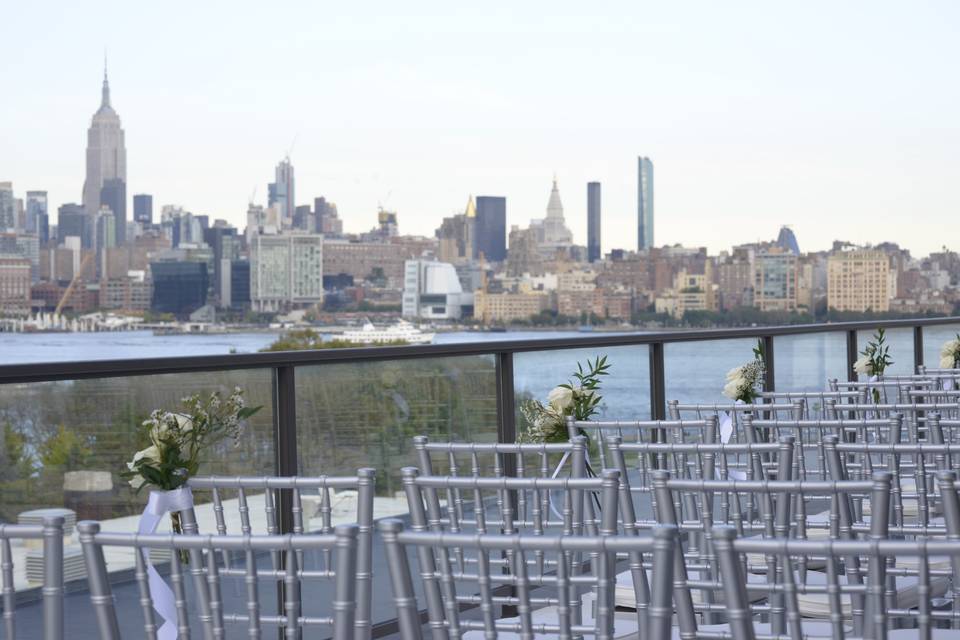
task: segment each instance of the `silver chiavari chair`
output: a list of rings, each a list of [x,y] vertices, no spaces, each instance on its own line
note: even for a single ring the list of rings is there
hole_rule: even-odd
[[[644,443],[665,442],[681,443],[688,442],[715,442],[719,441],[718,421],[716,416],[709,416],[703,420],[645,420],[623,421],[576,421],[571,418],[567,419],[568,430],[575,438],[579,433],[597,437],[593,440],[600,445],[607,436],[616,435],[628,442]],[[611,468],[604,447],[598,445],[597,452],[600,462],[600,468]]]
[[[752,415],[769,419],[776,418],[787,418],[800,419],[804,414],[804,400],[798,400],[788,403],[757,403],[751,404],[739,403],[683,404],[673,400],[668,402],[668,415],[671,420],[702,420],[712,416],[718,420],[721,442],[746,442],[742,427],[743,416]]]
[[[839,417],[851,419],[877,419],[889,417],[895,414],[902,414],[906,425],[909,427],[922,430],[927,414],[936,413],[945,419],[960,419],[960,402],[936,403],[910,401],[905,402],[873,404],[869,402],[865,404],[845,404],[841,406],[834,406],[835,417]]]
[[[431,640],[472,639],[592,638],[602,640],[625,637],[660,639],[670,637],[672,610],[672,561],[677,534],[676,528],[660,527],[644,538],[615,536],[609,530],[598,536],[543,536],[480,534],[476,535],[406,531],[398,520],[385,520],[378,523],[387,554],[401,640],[420,640],[424,637],[409,557],[415,551],[427,612],[427,635]],[[632,614],[616,613],[614,603],[614,578],[617,553],[636,558],[641,567],[652,566],[652,580],[645,590],[637,589],[635,610]],[[552,556],[555,570],[543,584],[531,580],[526,570],[530,556]],[[468,574],[456,571],[450,554],[466,548],[477,558],[477,570]],[[502,574],[490,557],[512,557],[514,571]],[[591,557],[592,570],[580,573],[578,557],[585,554]],[[506,618],[495,618],[496,608],[513,607],[517,614]],[[576,614],[581,607],[584,611],[582,618]]]
[[[0,524],[0,575],[2,582],[3,629],[6,640],[17,639],[15,568],[11,540],[42,540],[43,566],[42,601],[43,612],[42,639],[47,640],[62,640],[64,636],[64,518],[59,516],[47,516],[42,519],[42,524],[34,525]]]
[[[373,537],[374,517],[375,469],[363,467],[353,476],[279,477],[208,476],[191,478],[188,484],[194,492],[209,493],[212,501],[217,536],[238,532],[242,535],[276,535],[280,533],[278,491],[291,491],[292,529],[293,534],[316,533],[326,534],[334,532],[334,511],[350,511],[349,521],[358,525],[356,638],[360,640],[370,637],[372,622]],[[221,574],[227,576],[243,576],[246,569],[234,567],[231,554],[223,549]],[[280,569],[281,554],[277,551],[271,554],[272,565],[278,580],[284,576]],[[262,495],[264,522],[252,516],[252,505],[260,501]],[[322,551],[325,563],[329,566],[331,551]],[[236,500],[236,513],[227,503]],[[345,504],[337,505],[341,499]]]
[[[804,404],[801,419],[807,419],[828,418],[827,409],[829,400],[836,405],[847,403],[862,404],[867,401],[867,391],[862,389],[854,391],[766,391],[758,393],[758,397],[765,402],[774,403],[792,403],[801,400]]]
[[[263,626],[281,629],[289,640],[299,639],[304,630],[331,627],[333,640],[351,640],[357,637],[355,628],[357,547],[358,527],[354,524],[336,526],[334,533],[320,534],[254,535],[139,534],[102,532],[98,522],[86,521],[77,524],[89,580],[91,599],[102,640],[121,640],[120,626],[105,559],[105,549],[116,547],[133,549],[135,558],[135,576],[143,619],[143,630],[135,636],[156,639],[161,624],[175,624],[179,637],[188,639],[192,630],[186,574],[190,574],[194,587],[199,625],[206,640],[224,638],[230,623],[246,625],[246,637],[256,640],[264,635]],[[150,549],[171,550],[170,582],[174,597],[176,620],[158,621],[148,575],[146,556]],[[245,610],[241,613],[225,612],[222,594],[222,576],[219,559],[224,551],[244,555]],[[277,590],[258,588],[263,569],[258,568],[256,555],[264,552],[280,552],[283,557],[283,612],[273,615],[261,612],[261,591],[276,602]],[[301,593],[307,582],[319,579],[334,581],[334,596],[317,615],[309,615],[301,603]],[[318,569],[305,569],[300,560],[304,554],[330,551],[334,562]],[[185,566],[180,559],[180,550],[189,553],[189,563]]]
[[[871,482],[798,481],[790,480],[757,481],[691,480],[672,479],[664,471],[654,474],[654,490],[657,495],[658,520],[664,524],[675,523],[689,535],[686,544],[678,551],[674,566],[675,602],[681,635],[691,637],[723,631],[721,617],[726,609],[717,579],[718,570],[710,538],[716,524],[730,525],[741,534],[764,539],[790,538],[807,539],[806,515],[810,504],[827,501],[834,516],[829,523],[831,538],[851,539],[857,521],[852,505],[853,501],[868,495],[880,511],[889,499],[889,475],[878,473]],[[782,613],[782,597],[778,592],[766,593],[753,585],[775,584],[785,569],[772,558],[760,555],[752,557],[748,579],[752,600],[767,600],[767,611],[774,620]],[[679,518],[674,505],[684,502],[683,493],[694,494],[698,511],[689,518]],[[815,596],[802,603],[803,614],[814,617],[821,613],[822,602]],[[886,536],[887,519],[878,518],[873,524],[872,534],[882,537]],[[816,581],[821,565],[811,562],[799,568]],[[751,493],[760,511],[752,513],[742,508]],[[778,473],[789,479],[790,461],[782,459]],[[861,583],[862,575],[852,569],[845,578],[852,583]],[[902,591],[905,584],[894,586]]]
[[[741,538],[733,528],[722,526],[714,529],[712,538],[725,597],[725,609],[733,640],[750,640],[773,637],[795,640],[840,640],[847,637],[864,638],[956,638],[955,629],[936,629],[934,625],[956,624],[956,612],[936,607],[933,596],[939,587],[958,575],[951,569],[931,568],[931,558],[946,557],[955,564],[960,558],[960,540],[925,540],[907,541],[888,539],[809,541],[784,538],[780,539]],[[759,555],[775,558],[782,571],[776,583],[756,586],[746,581],[750,558]],[[918,596],[913,607],[898,603],[889,590],[891,576],[908,574],[914,579]],[[823,597],[826,622],[813,625],[803,618],[803,599],[815,594]],[[782,597],[781,609],[775,617],[769,605],[755,605],[750,593],[756,590]],[[821,562],[827,568],[821,579],[814,582],[796,568],[812,561]],[[915,570],[908,572],[891,568],[899,557],[914,557]],[[866,581],[854,583],[844,579],[851,571],[864,574]]]
[[[617,498],[619,487],[619,472],[610,470],[604,471],[602,477],[582,478],[542,478],[421,476],[416,468],[403,468],[402,479],[410,513],[411,528],[415,531],[509,535],[520,534],[537,536],[554,535],[574,536],[598,535],[603,529],[617,529]],[[553,569],[548,558],[535,553],[529,568],[529,579],[541,583]],[[469,555],[466,549],[453,549],[453,561],[458,571],[468,571],[476,565],[477,559]],[[491,559],[500,570],[510,571],[511,558]],[[454,502],[441,503],[441,491],[453,491]]]

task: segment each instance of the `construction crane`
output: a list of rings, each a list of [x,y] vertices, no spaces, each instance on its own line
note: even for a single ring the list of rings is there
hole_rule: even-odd
[[[78,269],[74,274],[63,295],[57,305],[54,313],[57,315],[61,314],[63,308],[71,296],[83,273],[95,255],[91,250],[83,258]]]

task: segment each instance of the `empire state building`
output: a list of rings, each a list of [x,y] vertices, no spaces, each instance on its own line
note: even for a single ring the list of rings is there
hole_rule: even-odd
[[[102,205],[110,206],[115,218],[117,242],[122,243],[125,236],[126,212],[126,154],[123,131],[119,116],[110,104],[110,90],[105,66],[102,90],[101,105],[94,115],[89,129],[86,153],[86,177],[83,189],[83,206],[89,215],[94,216],[100,211]]]

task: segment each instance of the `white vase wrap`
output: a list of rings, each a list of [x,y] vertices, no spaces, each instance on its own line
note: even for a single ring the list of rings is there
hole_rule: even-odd
[[[166,514],[192,509],[194,505],[192,493],[189,486],[170,491],[151,491],[147,505],[141,516],[138,528],[138,534],[153,534]],[[178,637],[177,616],[174,593],[171,588],[162,578],[151,563],[147,550],[143,550],[148,576],[148,582],[154,609],[165,620],[156,633],[158,640],[174,640]]]

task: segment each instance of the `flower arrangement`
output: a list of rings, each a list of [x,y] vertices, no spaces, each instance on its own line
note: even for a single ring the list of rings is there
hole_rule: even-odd
[[[754,358],[753,360],[730,370],[726,376],[726,384],[723,390],[723,395],[733,400],[752,405],[758,394],[758,390],[762,387],[765,372],[764,359],[764,352],[762,340],[758,340],[757,346],[753,348]]]
[[[545,404],[536,399],[528,401],[521,405],[520,411],[525,423],[525,427],[518,441],[528,443],[544,443],[567,442],[569,438],[566,423],[567,417],[572,417],[576,420],[587,420],[597,413],[602,397],[599,393],[601,377],[608,375],[609,366],[606,356],[597,357],[592,363],[588,358],[586,372],[579,362],[572,381],[557,386],[550,391]]]
[[[869,376],[873,380],[878,380],[888,366],[894,363],[889,354],[889,347],[885,340],[885,332],[884,328],[878,328],[872,339],[861,353],[861,357],[854,363],[854,371],[859,375]],[[879,404],[880,400],[880,392],[878,388],[871,389],[874,403]]]
[[[942,346],[940,353],[940,368],[949,369],[960,368],[960,334],[957,334],[956,338],[948,341]]]
[[[151,445],[137,452],[121,474],[137,492],[148,486],[160,491],[171,491],[182,488],[198,471],[202,455],[206,448],[228,437],[238,446],[245,420],[258,412],[261,407],[247,407],[240,389],[236,387],[228,398],[222,399],[218,391],[205,398],[197,394],[182,399],[180,412],[155,410],[144,423]],[[174,533],[182,533],[177,512],[172,517]]]

